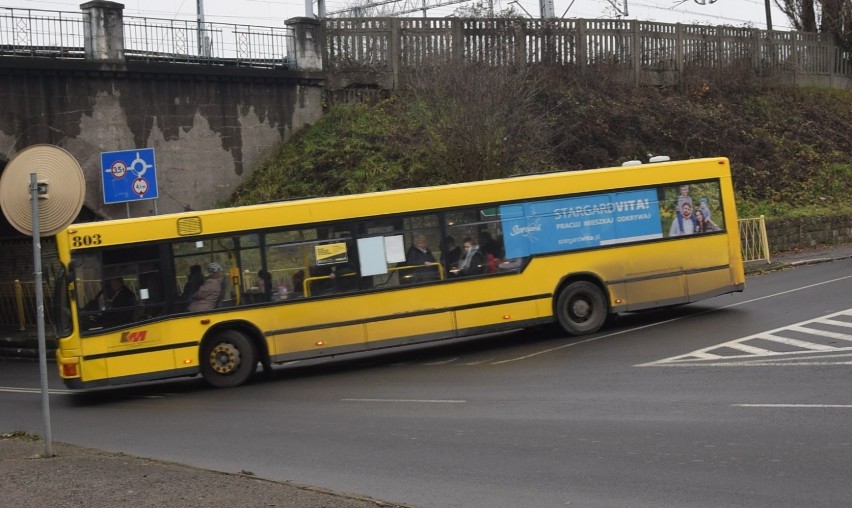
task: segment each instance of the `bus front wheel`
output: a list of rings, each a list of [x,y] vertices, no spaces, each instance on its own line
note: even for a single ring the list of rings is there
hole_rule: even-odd
[[[578,335],[592,333],[601,328],[606,321],[608,314],[608,309],[605,297],[601,289],[596,284],[586,281],[576,281],[568,285],[560,292],[556,304],[556,317],[564,331],[572,335]]]
[[[215,387],[224,388],[237,386],[245,382],[255,370],[258,361],[256,351],[251,341],[243,334],[234,330],[225,330],[218,333],[202,345],[200,362],[202,374],[206,382]]]

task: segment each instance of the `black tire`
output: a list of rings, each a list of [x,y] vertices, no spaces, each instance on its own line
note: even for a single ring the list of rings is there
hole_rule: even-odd
[[[608,307],[604,293],[596,284],[586,281],[577,281],[566,286],[560,293],[556,303],[555,314],[562,329],[570,335],[579,335],[592,333],[600,329],[606,321],[609,313]]]
[[[250,340],[243,333],[233,330],[224,330],[205,341],[201,348],[200,361],[201,372],[206,382],[214,387],[223,388],[239,386],[247,380],[255,371],[258,361],[256,349]]]

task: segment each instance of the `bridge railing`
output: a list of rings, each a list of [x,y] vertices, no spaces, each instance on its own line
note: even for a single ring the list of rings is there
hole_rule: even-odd
[[[68,12],[33,9],[21,9],[0,7],[0,55],[11,56],[69,58],[84,58],[84,26],[87,21],[83,12]]]
[[[221,23],[162,19],[125,16],[123,20],[124,60],[215,65],[238,65],[267,68],[277,68],[295,63],[290,50],[293,46],[293,29],[286,27],[255,26]],[[0,7],[0,56],[12,56],[86,59],[86,28],[90,20],[86,13]]]
[[[324,20],[325,68],[333,72],[372,72],[397,77],[403,69],[420,65],[424,62],[457,62],[496,65],[536,64],[571,66],[580,71],[586,67],[606,65],[610,77],[642,84],[674,84],[692,69],[730,69],[737,75],[748,73],[805,84],[810,77],[817,85],[841,87],[852,80],[852,54],[841,52],[828,34],[760,30],[754,28],[673,24],[633,20],[535,19],[391,18],[333,18]]]
[[[134,17],[124,17],[125,56],[129,59],[175,63],[194,63],[220,65],[229,63],[257,67],[279,67],[294,62],[288,50],[292,47],[292,29],[286,28],[255,26],[219,23]]]

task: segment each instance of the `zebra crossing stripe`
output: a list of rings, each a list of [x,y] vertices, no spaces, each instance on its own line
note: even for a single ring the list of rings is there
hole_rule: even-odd
[[[838,333],[800,326],[792,325],[786,329],[801,332],[808,333],[808,334],[844,340],[852,342],[852,335]]]
[[[727,360],[726,364],[733,364],[729,361],[747,361],[757,357],[773,357],[808,354],[820,352],[842,352],[852,350],[852,333],[843,333],[815,328],[814,324],[829,325],[838,328],[852,328],[852,308],[839,312],[748,336],[694,351],[689,353],[638,365],[637,367],[672,365],[720,365],[714,361]],[[851,343],[847,346],[836,346],[785,337],[779,333],[784,331],[800,333],[814,337],[828,338]],[[805,351],[775,351],[747,343],[747,341],[761,340],[799,348]],[[719,354],[726,350],[738,351],[745,354]]]
[[[760,339],[771,341],[806,349],[818,351],[833,351],[838,349],[836,347],[820,344],[813,343],[807,341],[777,336],[769,334],[759,335]]]
[[[815,322],[818,322],[828,324],[834,326],[841,327],[845,327],[852,328],[852,322],[841,321],[827,318],[823,318]]]
[[[732,342],[726,344],[725,347],[732,349],[738,350],[753,355],[767,355],[772,354],[772,351],[765,349],[748,345],[740,342]]]

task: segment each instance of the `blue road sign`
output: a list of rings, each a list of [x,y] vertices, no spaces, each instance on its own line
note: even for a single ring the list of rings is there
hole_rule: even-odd
[[[158,195],[154,152],[152,148],[109,152],[101,152],[101,164],[104,200],[104,204],[110,204],[143,200],[157,199]]]

